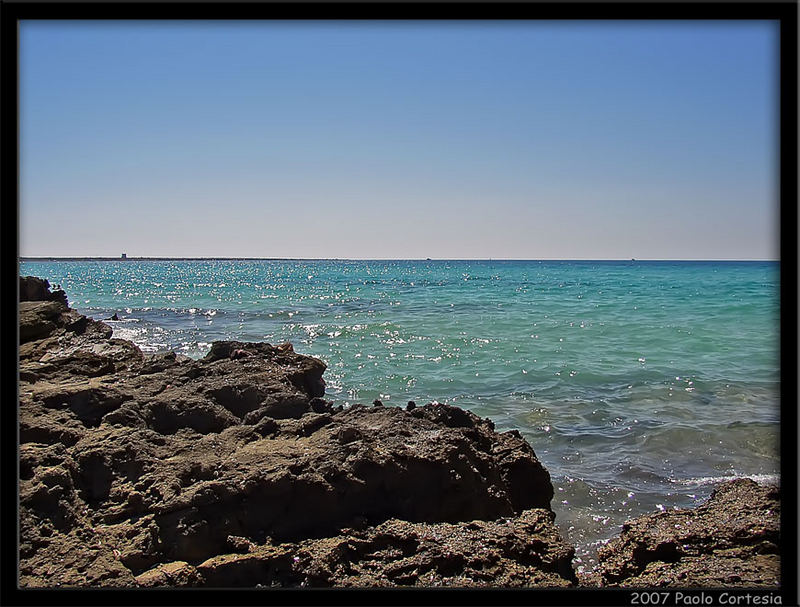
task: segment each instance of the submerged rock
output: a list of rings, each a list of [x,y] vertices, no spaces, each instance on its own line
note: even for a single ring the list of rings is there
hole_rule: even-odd
[[[573,552],[559,537],[550,508],[553,491],[550,478],[528,443],[517,433],[497,433],[490,422],[458,408],[437,404],[408,409],[354,405],[344,410],[324,400],[323,361],[295,353],[290,344],[215,342],[206,358],[197,361],[170,353],[145,355],[131,342],[113,338],[109,326],[82,316],[22,279],[20,293],[44,299],[21,303],[20,392],[20,581],[23,586],[281,585],[290,586],[478,585],[565,586],[576,582],[570,563]]]
[[[718,486],[707,502],[695,509],[676,510],[644,516],[624,524],[621,535],[599,550],[599,572],[602,585],[634,587],[777,587],[780,583],[780,502],[777,486],[761,486],[749,479],[739,479]]]

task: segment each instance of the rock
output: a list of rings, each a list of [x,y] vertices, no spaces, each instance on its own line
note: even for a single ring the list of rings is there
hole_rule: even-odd
[[[318,397],[314,397],[310,402],[310,406],[312,411],[319,413],[332,412],[332,403]]]
[[[28,276],[24,277],[20,277],[19,290],[19,302],[42,302],[47,301],[61,303],[66,308],[68,304],[66,295],[64,291],[59,289],[51,292],[50,285],[48,281],[37,277]]]
[[[164,563],[135,577],[136,585],[143,587],[176,586],[180,587],[195,586],[199,578],[196,568],[183,561],[178,561],[169,563]]]
[[[19,304],[19,329],[20,343],[25,343],[34,340],[42,339],[48,336],[56,330],[59,317],[67,308],[58,302],[34,302],[26,301]]]
[[[68,346],[70,342],[85,344],[92,341],[97,337],[107,339],[112,335],[112,329],[103,323],[88,318],[69,308],[66,296],[63,291],[49,292],[49,282],[33,277],[20,277],[19,329],[21,346],[20,353],[21,358],[38,358],[37,354],[50,353],[52,344],[48,343],[43,352],[37,351],[35,345],[27,345],[31,342],[43,340],[49,337],[57,338],[59,346]]]
[[[170,353],[144,355],[133,343],[113,338],[109,326],[84,317],[49,297],[33,280],[27,296],[43,298],[25,304],[25,341],[20,347],[20,573],[23,586],[72,585],[150,586],[173,585],[430,585],[491,585],[493,580],[522,585],[569,585],[574,583],[566,547],[557,534],[549,504],[554,492],[547,472],[521,435],[495,433],[485,420],[454,407],[432,404],[409,411],[392,407],[335,406],[324,400],[323,361],[295,353],[290,344],[215,342],[206,358],[193,360]],[[483,537],[496,537],[484,561],[469,556]],[[420,533],[418,559],[408,553],[409,538]],[[402,571],[393,569],[395,553],[412,559]],[[349,543],[357,540],[355,552],[328,548]],[[331,554],[340,554],[341,564],[330,561]],[[359,529],[357,537],[344,529]]]
[[[178,362],[178,355],[172,351],[161,353],[143,356],[143,363],[139,371],[139,375],[147,375],[161,372],[174,365]]]
[[[247,343],[235,341],[213,342],[209,353],[203,360],[207,362],[214,362],[235,357],[237,359],[244,358],[248,356],[256,356],[273,367],[277,366],[282,368],[285,376],[294,386],[314,397],[320,397],[324,395],[325,384],[322,375],[326,367],[320,360],[305,356],[295,354],[290,344],[285,344],[274,346],[264,343]]]
[[[247,553],[255,549],[255,544],[246,538],[237,536],[228,536],[227,541],[228,545],[232,552]]]
[[[645,516],[625,523],[621,534],[599,550],[599,572],[603,586],[650,587],[775,587],[780,584],[780,505],[778,488],[771,486],[761,486],[748,478],[728,482],[717,487],[707,502],[695,509],[674,510]]]
[[[350,443],[357,440],[361,440],[363,436],[360,431],[355,428],[351,427],[344,427],[337,432],[336,436],[336,440],[342,445]]]
[[[571,565],[574,552],[554,531],[553,515],[549,510],[535,509],[525,511],[512,518],[493,521],[472,521],[460,524],[440,523],[415,523],[393,519],[361,531],[349,529],[336,536],[293,543],[261,545],[244,555],[228,555],[212,558],[198,566],[205,586],[251,586],[255,580],[267,586],[304,587],[571,587],[576,581]]]
[[[292,553],[293,546],[289,545],[277,547],[267,544],[250,553],[217,555],[197,565],[197,570],[202,577],[203,585],[214,587],[254,587],[258,585],[270,587],[286,587],[299,586],[296,575],[292,570],[294,562]]]

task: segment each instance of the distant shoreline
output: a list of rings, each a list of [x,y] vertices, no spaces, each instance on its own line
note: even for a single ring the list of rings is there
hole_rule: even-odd
[[[342,258],[279,258],[257,257],[102,257],[48,257],[20,257],[19,262],[56,262],[113,261],[118,262],[141,261],[307,261],[352,261],[356,262],[375,261],[383,262],[398,261],[467,262],[563,262],[644,263],[663,262],[672,263],[676,262],[697,263],[780,263],[779,259],[606,259],[550,259],[482,258],[465,259],[451,258],[376,258],[372,259]]]

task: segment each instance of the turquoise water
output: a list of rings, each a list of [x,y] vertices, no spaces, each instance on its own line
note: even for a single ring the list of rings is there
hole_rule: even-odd
[[[411,261],[128,261],[22,262],[20,274],[40,276],[66,289],[72,307],[99,320],[118,312],[120,322],[110,322],[116,337],[131,339],[147,352],[173,349],[193,357],[204,356],[213,340],[293,342],[296,350],[326,360],[327,397],[338,404],[369,403],[377,397],[389,405],[438,401],[457,405],[493,419],[501,430],[517,428],[524,434],[554,478],[556,519],[567,538],[578,545],[578,568],[591,564],[596,546],[617,532],[624,519],[661,509],[695,505],[707,498],[714,483],[723,478],[748,475],[760,480],[776,480],[779,470],[779,264],[775,262]]]

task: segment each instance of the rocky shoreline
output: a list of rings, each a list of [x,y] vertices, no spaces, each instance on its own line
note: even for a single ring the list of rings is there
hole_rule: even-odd
[[[492,422],[455,407],[435,403],[405,408],[355,405],[346,409],[324,399],[324,362],[294,352],[291,344],[215,342],[206,358],[195,360],[172,353],[145,356],[132,342],[113,338],[111,327],[70,310],[64,291],[52,291],[46,280],[20,278],[19,353],[20,587],[562,587],[779,587],[780,505],[778,490],[743,479],[721,485],[701,508],[648,515],[625,524],[621,533],[600,550],[597,571],[577,577],[572,565],[575,550],[560,536],[550,504],[554,492],[549,475],[518,431],[497,433]]]

